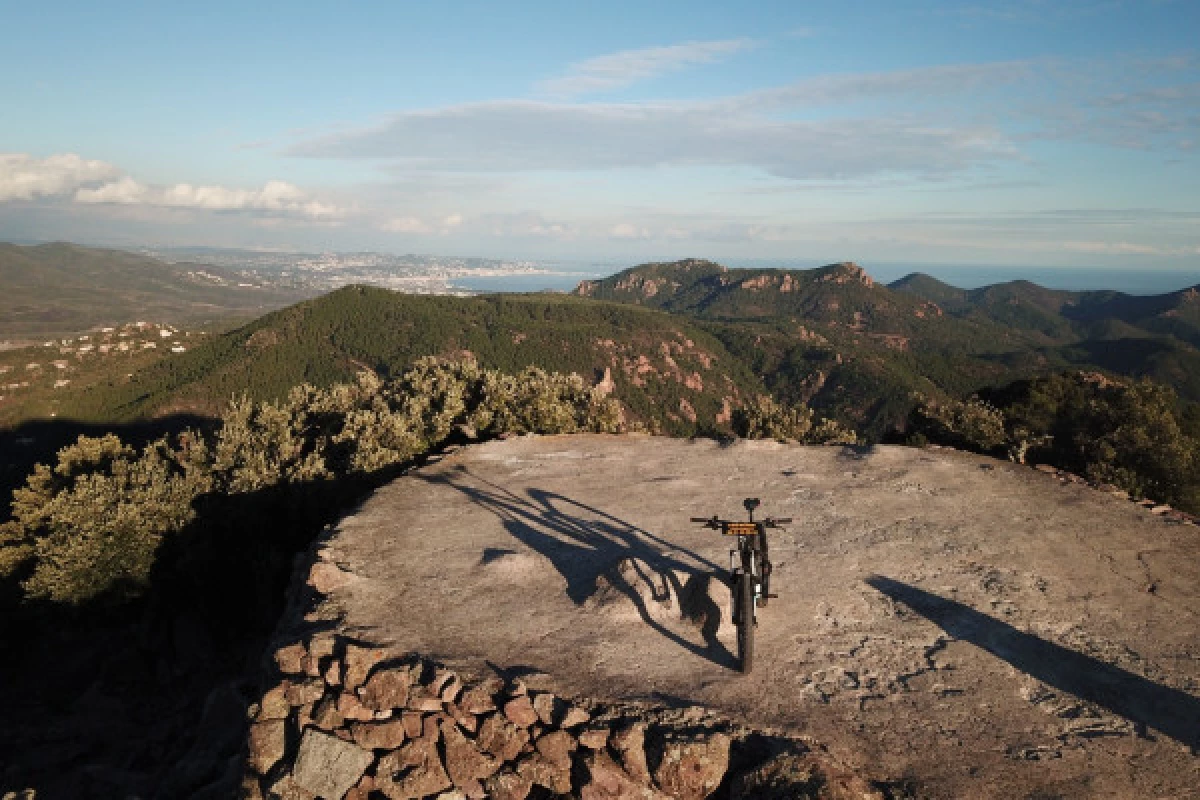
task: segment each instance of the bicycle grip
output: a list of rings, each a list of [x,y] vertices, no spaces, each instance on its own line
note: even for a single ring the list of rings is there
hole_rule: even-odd
[[[789,524],[793,522],[793,518],[774,518],[770,520],[774,524]]]
[[[697,523],[708,523],[712,519],[707,517],[703,518],[692,517],[690,522]]]

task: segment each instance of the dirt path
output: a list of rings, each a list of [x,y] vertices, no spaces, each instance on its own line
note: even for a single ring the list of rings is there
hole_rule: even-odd
[[[529,680],[568,695],[713,707],[749,724],[779,727],[815,736],[835,755],[872,779],[912,778],[933,796],[1200,797],[1200,744],[1200,529],[1169,523],[1125,501],[1029,469],[953,451],[882,447],[866,451],[742,442],[732,446],[645,437],[525,437],[469,448],[385,486],[332,534],[326,555],[357,577],[332,594],[347,630],[480,673],[491,665],[532,675]],[[747,494],[763,498],[763,512],[797,520],[770,541],[778,599],[760,613],[754,674],[742,677],[733,667],[733,631],[727,621],[728,541],[687,521],[692,515],[734,516]]]

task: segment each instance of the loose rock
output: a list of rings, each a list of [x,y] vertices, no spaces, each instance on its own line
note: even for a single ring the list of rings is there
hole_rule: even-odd
[[[267,774],[284,755],[286,743],[286,722],[282,719],[270,719],[252,724],[249,733],[249,749],[248,762],[251,768],[260,775]]]
[[[362,704],[368,708],[378,711],[405,707],[408,702],[410,687],[410,674],[408,668],[392,668],[378,671],[371,675],[364,685],[361,695]]]
[[[644,743],[646,725],[641,722],[635,722],[624,727],[610,735],[610,743],[613,749],[619,755],[621,765],[630,776],[637,781],[649,785],[651,778],[647,764]]]
[[[511,771],[505,771],[493,775],[484,782],[484,788],[487,794],[494,800],[525,800],[532,788],[531,781]]]
[[[464,736],[452,720],[443,720],[441,730],[445,753],[446,769],[453,783],[460,788],[465,786],[472,780],[484,779],[495,773],[500,765],[495,759],[480,752],[475,744]]]
[[[408,800],[436,794],[450,788],[452,784],[438,754],[437,739],[430,737],[422,737],[407,744],[399,750],[380,759],[375,776],[377,789],[393,800]]]
[[[397,748],[403,744],[407,737],[406,731],[402,721],[398,719],[384,722],[358,723],[351,725],[350,732],[356,744],[365,749],[372,750],[391,750]]]
[[[315,795],[326,798],[342,798],[351,788],[357,784],[372,761],[372,756],[355,745],[320,731],[310,728],[303,735],[292,773],[295,783]]]
[[[345,688],[350,690],[357,689],[366,679],[371,669],[385,657],[383,649],[347,643],[343,660],[344,665],[343,682]]]
[[[701,800],[709,796],[722,781],[729,765],[730,739],[723,732],[696,736],[668,735],[662,745],[661,757],[654,771],[654,779],[659,788],[680,800]]]
[[[521,695],[507,702],[504,707],[504,714],[512,723],[521,727],[528,727],[539,721],[538,715],[534,709],[530,700],[527,695]]]
[[[494,713],[483,720],[476,740],[482,749],[502,761],[512,761],[529,741],[528,732],[513,725],[501,713]]]

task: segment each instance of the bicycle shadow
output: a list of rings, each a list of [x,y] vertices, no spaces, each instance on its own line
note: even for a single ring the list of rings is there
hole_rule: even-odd
[[[681,548],[663,538],[597,508],[553,492],[531,488],[523,496],[471,473],[466,466],[457,466],[454,474],[418,475],[424,481],[449,486],[498,517],[506,531],[518,541],[547,558],[566,582],[566,595],[579,607],[595,594],[600,577],[630,599],[645,624],[681,648],[721,666],[736,667],[735,655],[717,638],[722,611],[705,590],[705,581],[715,576],[727,585],[726,571],[713,562],[688,549]],[[650,599],[661,603],[674,595],[684,616],[699,623],[703,646],[689,640],[656,619],[642,594],[625,573],[632,573],[640,584],[658,587]],[[484,554],[484,559],[495,558],[498,550],[490,547]],[[623,561],[629,565],[626,571],[612,569]]]
[[[1119,667],[1042,639],[967,606],[893,579],[877,575],[866,578],[866,583],[893,600],[901,603],[937,625],[954,638],[972,643],[1043,683],[1100,706],[1134,723],[1142,735],[1146,727],[1155,729],[1197,752],[1200,748],[1200,699],[1184,691],[1161,685]]]

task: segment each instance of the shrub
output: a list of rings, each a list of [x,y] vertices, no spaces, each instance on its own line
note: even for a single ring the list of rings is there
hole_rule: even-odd
[[[196,502],[204,495],[231,497],[358,476],[366,477],[409,460],[443,442],[458,425],[473,425],[483,436],[509,432],[615,432],[622,426],[620,405],[588,388],[581,378],[527,369],[515,377],[480,368],[474,361],[454,362],[425,358],[394,381],[386,382],[371,373],[360,374],[358,381],[321,390],[305,385],[294,388],[283,402],[254,403],[243,397],[232,401],[215,432],[207,438],[191,430],[171,440],[163,438],[138,451],[113,436],[85,437],[59,452],[55,468],[38,465],[23,488],[14,493],[13,521],[0,528],[0,578],[31,572],[22,583],[27,596],[77,605],[103,596],[120,601],[144,591],[162,542],[197,521]]]
[[[1008,441],[1003,412],[991,405],[972,396],[965,401],[923,402],[914,410],[910,419],[911,436],[923,437],[927,441],[980,452],[991,453],[1000,450]]]
[[[909,442],[925,436],[928,441],[995,455],[1007,454],[1013,461],[1037,460],[1083,475],[1095,482],[1114,484],[1136,497],[1147,497],[1200,513],[1200,440],[1193,435],[1198,415],[1194,405],[1181,409],[1173,389],[1147,380],[1133,381],[1112,378],[1095,373],[1077,372],[1046,376],[980,392],[981,396],[942,404],[922,403],[911,415]]]
[[[805,406],[786,406],[766,395],[753,398],[742,407],[734,410],[731,421],[734,432],[739,436],[750,439],[772,438],[781,441],[794,441],[810,444],[838,443],[853,444],[858,441],[854,432],[846,430],[833,420],[819,419],[815,424],[813,411]]]

